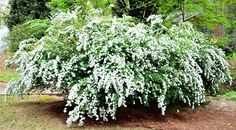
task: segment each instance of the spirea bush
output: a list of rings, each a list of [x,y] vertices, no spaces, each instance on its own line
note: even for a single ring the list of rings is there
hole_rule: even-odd
[[[116,18],[100,16],[98,12],[100,10],[89,12],[89,15],[85,15],[80,12],[76,11],[65,13],[57,14],[52,21],[51,27],[47,30],[48,34],[39,40],[31,39],[21,42],[19,49],[9,64],[17,63],[19,66],[18,70],[22,73],[19,80],[8,83],[8,92],[13,94],[22,93],[28,93],[34,90],[48,90],[59,91],[65,94],[67,102],[65,110],[69,107],[74,109],[68,111],[69,116],[66,123],[70,126],[74,122],[79,121],[79,125],[83,125],[86,116],[99,120],[108,121],[108,119],[116,119],[116,111],[121,107],[126,107],[131,104],[142,104],[147,107],[152,103],[156,103],[164,115],[169,104],[180,103],[186,104],[193,108],[205,101],[204,92],[215,93],[221,83],[230,80],[228,68],[228,63],[224,60],[222,51],[206,44],[203,34],[195,31],[190,23],[181,23],[170,28],[163,26],[161,17],[153,15],[148,18],[151,24],[137,23],[130,17]]]

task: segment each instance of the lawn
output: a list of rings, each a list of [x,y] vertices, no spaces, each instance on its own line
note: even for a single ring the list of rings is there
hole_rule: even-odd
[[[7,82],[13,79],[16,79],[19,75],[19,73],[15,72],[0,72],[0,82]]]
[[[218,97],[224,98],[229,101],[233,101],[236,102],[236,91],[231,91],[224,94],[225,95],[221,95]]]

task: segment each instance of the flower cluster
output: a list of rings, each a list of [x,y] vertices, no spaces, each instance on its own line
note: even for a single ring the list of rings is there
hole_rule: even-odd
[[[147,20],[151,20],[151,24],[137,23],[130,17],[125,16],[122,18],[105,17],[93,14],[93,16],[83,16],[87,18],[82,25],[80,12],[76,11],[58,14],[54,18],[46,36],[39,40],[31,39],[25,41],[20,44],[20,48],[9,63],[17,63],[19,66],[18,70],[21,72],[21,78],[17,81],[9,82],[9,92],[16,93],[27,93],[33,90],[41,90],[50,89],[54,91],[59,91],[65,94],[67,101],[66,107],[73,107],[73,110],[69,111],[69,117],[67,121],[69,126],[74,122],[78,120],[82,126],[86,116],[97,120],[101,119],[107,122],[109,118],[116,119],[116,112],[119,107],[125,107],[131,104],[139,103],[148,106],[150,102],[155,102],[162,111],[163,116],[169,104],[179,102],[185,103],[192,107],[199,105],[205,101],[205,90],[212,93],[215,92],[220,84],[230,79],[227,62],[223,58],[224,54],[221,50],[207,45],[203,34],[195,31],[190,23],[181,23],[170,28],[166,28],[162,23],[161,16],[152,16]]]

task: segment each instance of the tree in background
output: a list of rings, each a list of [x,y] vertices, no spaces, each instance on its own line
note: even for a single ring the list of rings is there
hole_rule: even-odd
[[[235,14],[236,10],[236,1],[234,0],[225,0],[224,3],[223,5],[222,3],[222,8],[224,8],[224,10],[223,10],[227,15],[228,21],[229,19],[230,27],[226,30],[226,34],[227,33],[229,38],[228,39],[227,46],[226,44],[226,49],[225,49],[228,54],[229,52],[230,56],[232,53],[236,53],[236,12]]]
[[[185,21],[189,21],[193,23],[194,27],[203,32],[210,35],[209,36],[210,39],[217,39],[217,43],[215,45],[222,48],[228,52],[232,52],[234,44],[234,38],[233,40],[236,25],[235,18],[235,4],[234,0],[219,1],[203,0],[137,0],[10,0],[11,9],[10,13],[7,17],[7,24],[11,31],[14,26],[23,23],[29,20],[36,19],[43,19],[48,17],[52,14],[60,12],[65,12],[73,9],[81,5],[83,12],[88,12],[92,8],[100,8],[104,10],[104,14],[112,14],[121,17],[125,15],[136,17],[138,21],[146,22],[147,17],[154,14],[161,14],[163,18],[164,23],[167,27],[171,27],[171,25],[179,22],[180,20]],[[113,3],[112,10],[108,8]]]
[[[204,32],[206,31],[209,32],[210,36],[217,40],[216,45],[221,48],[228,54],[235,52],[236,52],[236,48],[235,37],[236,17],[236,1],[234,0],[218,1],[198,0],[193,0],[190,5],[192,4],[193,4],[192,8],[191,5],[190,8],[194,9],[193,7],[197,5],[199,6],[196,10],[203,10],[201,11],[201,15],[199,15],[188,20],[190,21],[199,29]],[[188,10],[190,10],[189,9],[185,9]]]
[[[190,21],[196,26],[200,28],[206,28],[210,30],[212,30],[217,27],[220,23],[220,25],[224,25],[225,29],[229,27],[229,23],[227,17],[225,13],[220,10],[223,10],[221,1],[215,1],[217,2],[206,0],[185,0],[185,11],[189,13],[198,14],[193,17],[186,18],[186,20]]]
[[[167,0],[169,1],[163,0],[116,0],[115,5],[113,9],[114,14],[120,17],[123,15],[127,15],[135,17],[141,21],[146,22],[147,17],[153,14],[162,15],[165,25],[169,25],[168,28],[173,24],[177,23],[182,20],[183,22],[188,21],[192,23],[196,29],[203,32],[209,36],[209,39],[216,39],[218,42],[213,42],[215,46],[225,49],[226,45],[230,41],[230,38],[234,36],[227,34],[231,34],[234,30],[236,21],[234,22],[236,9],[235,8],[236,6],[234,6],[236,2],[232,2],[235,0],[220,1],[202,0]]]
[[[77,6],[81,6],[85,8],[87,7],[88,8],[93,7],[96,8],[102,8],[102,9],[106,8],[112,3],[113,3],[114,0],[51,0],[51,1],[47,3],[47,6],[51,9],[51,13],[66,12],[66,11],[75,9]],[[86,9],[88,10],[90,9]],[[104,11],[106,11],[105,9]]]
[[[185,0],[184,3],[184,9],[186,13],[185,20],[185,21],[189,21],[200,31],[208,35],[208,38],[217,41],[212,44],[225,50],[225,47],[229,39],[226,30],[231,27],[229,21],[227,17],[227,13],[224,11],[225,9],[224,2],[220,1],[200,0]]]
[[[143,21],[147,19],[150,15],[157,14],[161,14],[164,18],[175,20],[190,21],[194,23],[196,26],[201,27],[205,27],[209,29],[213,29],[216,25],[221,24],[225,24],[226,27],[230,26],[229,25],[227,18],[224,14],[224,12],[221,12],[221,6],[219,6],[223,3],[219,1],[217,2],[206,0],[167,0],[169,1],[163,0],[116,0],[115,5],[113,9],[114,13],[120,17],[125,14],[126,15],[132,16],[142,20]]]
[[[46,2],[50,1],[48,0],[10,0],[9,4],[10,4],[11,9],[9,14],[7,17],[6,23],[10,30],[15,26],[24,22],[28,20],[37,19],[44,19],[49,17],[50,15],[50,11],[46,6]]]
[[[141,20],[142,21],[146,21],[146,20],[150,15],[157,14],[162,14],[165,16],[166,16],[172,12],[177,10],[179,7],[179,0],[167,0],[169,1],[163,0],[116,0],[115,5],[113,9],[114,14],[120,17],[125,14],[126,15],[135,17]]]

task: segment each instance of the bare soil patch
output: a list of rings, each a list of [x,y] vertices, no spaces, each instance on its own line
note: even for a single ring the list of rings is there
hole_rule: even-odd
[[[235,102],[231,102],[224,100],[217,100],[214,98],[210,98],[211,101],[209,105],[199,107],[194,110],[187,108],[181,108],[180,112],[168,111],[165,116],[161,116],[159,111],[155,108],[144,108],[136,106],[132,106],[127,108],[123,108],[119,109],[117,116],[117,120],[113,121],[106,122],[100,121],[96,121],[92,119],[87,118],[85,124],[84,128],[108,128],[117,126],[123,128],[133,128],[146,129],[169,130],[236,130],[236,106]],[[45,121],[48,120],[52,120],[56,122],[62,126],[66,126],[66,122],[67,114],[63,113],[64,106],[65,102],[63,101],[55,101],[57,102],[43,103],[36,103],[32,104],[30,103],[22,104],[20,105],[26,107],[26,111],[30,107],[37,108],[37,111],[28,111],[23,113],[30,115],[28,118],[32,118],[31,116],[34,115],[38,118]],[[78,128],[76,122],[73,126],[74,129]],[[39,113],[37,114],[33,112]]]
[[[178,112],[168,111],[165,116],[161,116],[159,111],[155,110],[155,108],[143,109],[135,107],[124,108],[119,110],[116,121],[112,121],[108,123],[101,122],[100,124],[107,125],[113,124],[122,126],[127,127],[138,127],[154,129],[163,130],[236,130],[236,104],[233,102],[224,101],[222,100],[218,101],[214,99],[210,99],[212,100],[209,105],[192,110],[188,108],[183,108]]]

